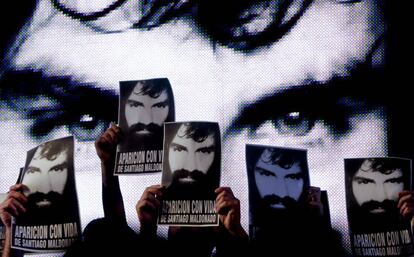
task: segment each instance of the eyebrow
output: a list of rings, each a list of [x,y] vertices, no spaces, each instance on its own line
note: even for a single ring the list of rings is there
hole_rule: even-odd
[[[265,94],[253,101],[245,102],[241,104],[239,112],[229,125],[224,134],[225,139],[232,134],[236,133],[241,133],[242,130],[247,129],[251,132],[259,127],[267,120],[274,120],[287,114],[293,112],[300,112],[312,119],[317,120],[321,120],[335,132],[334,135],[342,136],[349,130],[349,125],[344,119],[357,112],[358,114],[368,113],[379,106],[383,106],[388,100],[385,94],[373,88],[382,77],[379,71],[372,72],[357,72],[346,77],[336,77],[325,83],[314,81],[307,82],[290,88],[285,88],[270,94]]]
[[[372,179],[359,176],[355,176],[353,179],[353,181],[356,180],[364,180],[374,183],[376,183],[375,180]]]
[[[184,146],[180,144],[176,143],[172,142],[174,143],[171,143],[170,147],[176,147],[183,148],[187,151],[188,151],[187,147]]]
[[[153,104],[152,107],[155,107],[153,106],[158,105],[163,104],[168,105],[168,99],[166,99],[166,100],[158,102]]]
[[[63,169],[68,167],[68,163],[66,161],[62,163],[54,166],[49,169],[49,171],[55,169]]]
[[[273,176],[278,177],[276,173],[270,170],[259,167],[256,166],[254,170],[256,172],[260,172],[260,171],[264,172],[268,172],[272,174]]]
[[[68,126],[80,124],[81,118],[85,115],[93,116],[97,121],[101,120],[109,122],[117,119],[118,103],[118,94],[112,90],[100,89],[95,83],[86,83],[76,80],[70,76],[46,76],[41,70],[35,70],[28,69],[16,71],[6,71],[3,75],[0,81],[1,84],[0,97],[6,100],[9,107],[34,121],[29,131],[32,136],[38,138],[46,136],[56,128],[60,126]],[[35,97],[46,97],[41,102]]]
[[[29,166],[27,169],[27,171],[36,172],[40,172],[40,168],[32,166]]]
[[[394,181],[403,182],[403,176],[398,176],[400,177],[396,177],[390,178],[385,180],[384,182],[390,182]],[[396,182],[392,182],[394,183]]]
[[[214,152],[215,148],[215,146],[213,143],[211,146],[203,147],[196,149],[196,152],[206,151],[210,151]]]
[[[287,174],[286,173],[285,178],[303,178],[304,176],[302,172],[296,172],[298,173],[293,173]]]
[[[131,99],[129,99],[128,98],[127,103],[137,103],[142,105],[144,104],[140,101],[135,100]]]

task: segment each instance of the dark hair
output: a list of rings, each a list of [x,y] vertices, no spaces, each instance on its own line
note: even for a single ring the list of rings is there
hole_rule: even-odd
[[[142,86],[141,90],[137,94],[148,95],[152,98],[157,98],[163,91],[167,91],[165,84],[161,83],[157,83],[160,81],[152,80],[143,80],[141,81],[131,81],[121,82],[122,84],[127,85],[127,90],[128,94],[125,95],[129,97],[133,92],[137,84],[141,84]]]
[[[292,1],[279,1],[280,5],[274,7],[270,5],[265,8],[273,8],[274,14],[269,17],[269,22],[268,26],[259,32],[251,34],[247,33],[240,36],[235,35],[235,28],[240,27],[251,21],[250,19],[243,17],[243,13],[256,5],[269,3],[271,1],[251,0],[232,0],[227,5],[223,5],[220,0],[202,0],[198,2],[196,11],[193,16],[195,21],[199,27],[201,32],[205,32],[213,42],[218,42],[235,50],[247,52],[251,52],[260,47],[267,46],[279,40],[289,32],[297,23],[312,2],[312,0],[304,0],[293,13],[288,10],[292,5]],[[285,18],[289,16],[289,20]]]
[[[404,175],[408,173],[410,168],[407,159],[393,158],[363,158],[359,159],[350,159],[346,160],[345,165],[345,169],[347,173],[347,177],[352,184],[352,180],[359,169],[365,172],[371,171],[372,172],[379,172],[383,174],[387,175],[392,173],[398,169],[402,169]],[[362,169],[362,165],[363,165],[365,161],[369,161],[368,169]]]
[[[288,169],[292,167],[295,163],[299,163],[302,167],[302,161],[296,158],[291,154],[288,152],[284,153],[277,149],[273,148],[266,148],[262,153],[266,150],[270,152],[270,156],[266,161],[262,158],[261,158],[265,163],[269,163],[273,165],[277,165],[285,169]]]
[[[212,184],[217,187],[219,186],[221,165],[221,145],[219,125],[217,123],[207,122],[186,122],[180,123],[166,123],[164,126],[164,131],[167,131],[168,126],[168,133],[165,133],[164,138],[165,141],[164,146],[164,157],[163,162],[168,165],[164,166],[163,182],[166,181],[171,182],[172,176],[172,171],[169,166],[169,154],[168,154],[170,146],[173,140],[176,135],[181,138],[190,138],[197,142],[203,142],[208,136],[212,135],[215,143],[214,147],[215,153],[213,162],[210,168],[207,173],[207,178],[209,181],[208,183]],[[178,135],[180,127],[185,125],[185,129],[184,134]],[[217,172],[209,172],[211,171],[219,171]]]
[[[185,126],[185,130],[183,134],[179,134],[178,135],[179,131],[177,131],[177,136],[181,138],[190,138],[199,143],[204,141],[207,137],[211,135],[215,136],[215,132],[214,127],[209,126],[205,126],[207,125],[203,123],[188,123],[190,122],[182,124]]]
[[[49,160],[54,160],[63,152],[68,152],[67,155],[71,154],[67,151],[69,151],[70,146],[64,142],[58,141],[49,141],[38,147],[41,147],[40,154],[41,158],[46,158]]]
[[[122,96],[120,100],[120,104],[121,108],[119,108],[119,121],[120,125],[126,124],[125,110],[125,106],[137,83],[141,83],[142,87],[140,93],[144,95],[148,95],[152,98],[157,98],[163,92],[167,92],[167,98],[169,110],[168,115],[165,121],[168,122],[175,121],[175,112],[174,99],[172,89],[168,79],[166,78],[159,78],[155,79],[134,81],[121,81],[120,94]]]
[[[74,146],[73,137],[68,137],[50,141],[46,142],[33,149],[29,151],[26,162],[26,168],[34,157],[38,149],[41,149],[39,154],[41,158],[45,158],[50,161],[55,160],[58,156],[64,152],[68,153],[66,161],[68,170],[68,176],[66,181],[64,190],[63,195],[70,196],[68,195],[76,194],[75,186],[74,155]],[[21,178],[22,181],[27,171],[24,170],[24,174]]]
[[[304,183],[303,190],[299,198],[298,202],[305,202],[307,194],[306,189],[309,185],[309,173],[306,158],[306,151],[299,151],[298,149],[280,148],[257,145],[246,145],[246,160],[249,190],[249,195],[251,223],[261,222],[260,219],[266,213],[262,213],[262,199],[258,190],[255,178],[255,168],[257,163],[265,151],[270,151],[270,156],[266,160],[262,159],[264,162],[274,164],[286,169],[288,169],[296,163],[299,165],[303,176]]]
[[[346,190],[346,194],[348,213],[348,220],[357,219],[360,214],[359,204],[357,202],[353,192],[352,185],[354,176],[360,169],[365,172],[378,172],[384,174],[390,174],[398,169],[402,169],[403,177],[404,188],[409,189],[411,185],[410,184],[410,175],[411,163],[408,159],[394,158],[356,158],[354,159],[345,159],[345,170]],[[365,161],[369,161],[368,168],[366,169],[361,169]]]

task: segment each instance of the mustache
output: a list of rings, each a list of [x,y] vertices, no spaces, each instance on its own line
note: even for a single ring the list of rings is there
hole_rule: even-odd
[[[175,170],[173,173],[173,181],[176,181],[182,178],[185,178],[189,177],[193,179],[194,181],[199,182],[204,181],[206,176],[204,173],[198,170],[189,171],[185,169],[178,169],[180,170]]]
[[[47,194],[39,192],[36,192],[28,196],[28,204],[31,205],[36,206],[36,203],[46,200],[54,204],[59,202],[62,201],[63,197],[60,193],[53,191],[51,191],[47,193]]]
[[[146,124],[148,125],[141,123],[138,123],[134,124],[128,129],[129,133],[134,133],[146,130],[153,134],[160,133],[162,129],[162,127],[154,123]]]
[[[287,208],[291,208],[297,205],[297,201],[289,196],[281,197],[280,196],[273,194],[270,195],[266,195],[262,198],[267,207],[268,206],[275,204],[281,204],[285,206]]]
[[[385,200],[381,202],[380,202],[372,200],[367,202],[366,202],[361,205],[361,209],[364,211],[369,212],[373,210],[381,208],[385,210],[386,211],[392,210],[397,208],[397,205],[395,201],[391,200]]]

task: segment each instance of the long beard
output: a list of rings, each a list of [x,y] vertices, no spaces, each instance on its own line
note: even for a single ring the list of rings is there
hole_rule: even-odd
[[[359,207],[355,207],[357,208],[350,217],[350,224],[353,232],[357,232],[382,231],[392,229],[396,229],[404,225],[407,222],[401,216],[397,207],[397,202],[390,200],[384,200],[383,202],[371,201],[364,203]],[[369,212],[373,210],[377,210],[380,208],[384,211],[382,212],[375,213]]]
[[[365,212],[370,213],[375,210],[381,209],[384,210],[384,214],[387,213],[389,213],[395,211],[397,208],[396,202],[392,200],[385,200],[381,202],[375,201],[370,201],[366,202],[361,205],[361,211]]]
[[[187,170],[182,169],[180,170],[174,170],[172,180],[169,190],[174,197],[182,199],[211,199],[214,195],[214,189],[209,185],[207,177],[203,172],[196,170],[191,172]],[[192,181],[183,182],[182,179],[187,179]]]
[[[153,123],[147,125],[140,123],[138,123],[131,126],[128,130],[126,138],[127,141],[122,142],[122,144],[126,150],[134,149],[143,150],[155,150],[162,149],[163,139],[162,127],[158,125]],[[150,133],[144,134],[138,134],[137,132],[143,131],[145,130]]]
[[[18,217],[18,222],[22,224],[26,224],[30,225],[35,224],[47,224],[54,223],[62,219],[61,215],[62,216],[68,208],[67,207],[68,203],[64,203],[64,197],[59,193],[52,191],[46,194],[38,192],[28,195],[28,201],[26,205],[26,212]]]
[[[253,219],[255,224],[259,226],[279,226],[277,227],[292,226],[291,222],[295,222],[298,218],[306,212],[306,208],[301,202],[297,201],[290,197],[281,197],[274,195],[268,195],[257,201],[259,202],[255,205],[254,215]],[[287,208],[281,208],[279,209],[271,207],[271,204],[282,204]],[[250,207],[253,208],[253,206]]]
[[[295,208],[297,204],[297,201],[291,197],[287,196],[283,197],[277,196],[279,195],[271,194],[273,195],[268,195],[264,196],[263,200],[263,204],[264,204],[270,208],[272,208],[271,205],[278,204],[280,204],[284,206],[284,208],[288,209]]]

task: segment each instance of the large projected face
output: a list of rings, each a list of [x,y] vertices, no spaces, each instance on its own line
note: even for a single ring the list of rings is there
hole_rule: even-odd
[[[335,83],[334,77],[347,77],[358,62],[371,67],[381,66],[385,26],[379,1],[335,1],[329,0],[307,1],[295,0],[275,22],[284,24],[299,11],[305,1],[310,3],[300,15],[275,37],[266,37],[259,48],[249,44],[239,44],[244,35],[264,35],[257,32],[268,28],[276,8],[273,1],[264,1],[272,4],[255,7],[247,1],[232,1],[237,19],[228,21],[233,17],[215,15],[223,4],[218,1],[201,1],[199,8],[186,8],[194,1],[176,1],[175,7],[184,6],[181,10],[160,8],[161,14],[143,18],[144,13],[153,13],[145,5],[140,13],[130,0],[125,5],[113,6],[111,13],[98,12],[97,19],[81,20],[80,16],[65,14],[53,7],[50,0],[40,0],[30,26],[24,27],[10,51],[8,71],[22,71],[16,74],[5,73],[3,78],[13,82],[6,85],[16,88],[16,94],[9,90],[8,101],[2,100],[2,108],[7,104],[5,120],[0,123],[2,148],[0,170],[12,172],[20,168],[15,158],[25,151],[45,134],[52,137],[63,134],[72,133],[84,140],[76,149],[77,171],[87,171],[79,174],[90,182],[91,173],[95,175],[96,192],[100,190],[99,161],[91,144],[112,120],[116,120],[118,81],[167,77],[171,83],[175,98],[177,119],[218,121],[223,132],[222,184],[230,186],[242,203],[242,223],[248,227],[248,195],[244,151],[246,143],[307,149],[311,184],[328,191],[334,227],[346,231],[344,175],[343,158],[387,155],[386,120],[384,109],[379,105],[372,104],[369,97],[379,91],[377,85],[352,83]],[[139,192],[151,184],[159,184],[159,177],[148,177],[138,190],[135,183],[122,183],[123,192]],[[81,210],[88,215],[90,201],[81,199],[92,187],[79,185]],[[86,14],[104,9],[92,4],[100,1],[83,1],[78,7]],[[222,40],[208,28],[212,21],[215,29],[222,27],[235,34]],[[136,197],[124,195],[128,215],[135,218]],[[14,182],[12,174],[3,187],[7,189]],[[184,12],[184,16],[169,22],[168,18]],[[138,29],[137,21],[147,24],[147,29]],[[232,27],[247,20],[245,26]],[[101,202],[100,194],[96,193],[96,201]],[[244,45],[254,48],[245,51]],[[146,1],[149,5],[160,1]],[[26,91],[32,95],[24,97]]]

